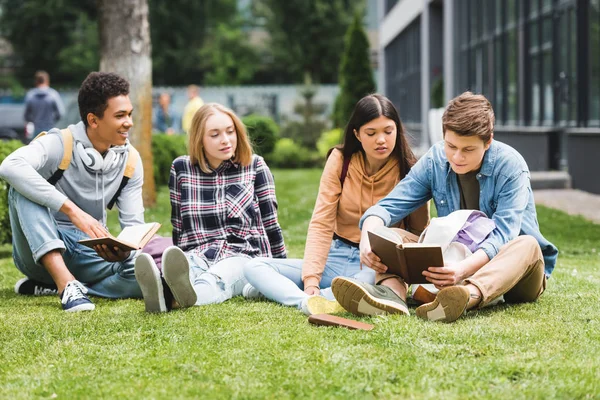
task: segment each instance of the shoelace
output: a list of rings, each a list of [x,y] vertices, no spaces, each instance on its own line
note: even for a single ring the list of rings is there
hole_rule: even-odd
[[[62,303],[65,304],[69,301],[81,299],[86,297],[84,293],[87,293],[87,289],[78,281],[72,281],[68,282],[64,290],[62,298]]]

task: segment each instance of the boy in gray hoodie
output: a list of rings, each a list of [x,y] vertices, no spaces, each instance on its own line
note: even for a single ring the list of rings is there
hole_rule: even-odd
[[[82,121],[69,127],[73,140],[71,163],[54,185],[48,181],[57,171],[64,154],[64,136],[54,127],[48,134],[17,150],[7,157],[0,166],[0,176],[10,184],[9,197],[9,209],[13,240],[13,255],[16,267],[28,277],[18,282],[14,290],[21,294],[59,293],[64,311],[94,310],[95,306],[85,294],[111,298],[143,297],[134,275],[134,253],[111,249],[104,245],[91,249],[78,243],[80,239],[101,237],[108,234],[106,227],[106,206],[119,190],[129,154],[137,151],[128,143],[128,134],[133,125],[132,106],[129,96],[129,83],[114,73],[91,72],[83,82],[78,95],[79,108]],[[121,228],[144,223],[144,211],[142,197],[143,169],[139,156],[135,171],[116,199]]]

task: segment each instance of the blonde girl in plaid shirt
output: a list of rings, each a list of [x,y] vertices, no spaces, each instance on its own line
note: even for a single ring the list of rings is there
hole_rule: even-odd
[[[252,258],[261,256],[280,258],[286,258],[286,252],[282,232],[277,220],[277,205],[273,177],[263,158],[253,154],[244,124],[231,110],[219,104],[211,103],[203,106],[194,114],[189,139],[189,156],[178,157],[172,164],[169,184],[174,246],[167,248],[163,253],[161,273],[150,256],[142,254],[136,262],[136,275],[144,296],[146,310],[150,312],[162,312],[170,310],[174,299],[180,307],[219,303],[241,294],[246,281],[243,271],[244,264]]]

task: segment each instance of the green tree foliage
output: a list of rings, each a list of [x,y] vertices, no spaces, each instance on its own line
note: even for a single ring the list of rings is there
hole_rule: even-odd
[[[22,64],[15,72],[20,81],[26,86],[31,86],[35,70],[43,69],[49,72],[53,84],[72,84],[81,82],[88,72],[98,68],[98,43],[96,22],[96,0],[0,0],[0,33],[12,43],[14,52]]]
[[[209,38],[199,53],[201,60],[200,64],[203,68],[205,72],[203,83],[206,85],[236,85],[251,82],[257,68],[259,61],[258,54],[248,42],[246,36],[239,27],[239,25],[235,25],[220,23],[216,28],[214,32],[209,34]]]
[[[247,38],[241,31],[242,22],[237,16],[237,0],[179,0],[175,3],[170,0],[149,0],[153,69],[153,82],[157,85],[185,85],[191,83],[229,84],[246,83],[252,80],[258,61],[257,56],[248,44]],[[96,0],[0,0],[0,34],[9,40],[21,65],[16,70],[17,77],[23,86],[30,87],[36,70],[43,69],[50,73],[52,84],[78,86],[88,73],[99,68],[99,52]]]
[[[360,5],[364,4],[364,0],[254,0],[254,14],[265,21],[264,27],[270,35],[269,47],[271,64],[266,68],[272,71],[272,78],[275,82],[296,83],[301,83],[306,73],[310,74],[314,82],[323,83],[333,83],[337,82],[338,67],[343,46],[343,36],[351,22],[353,13]]]
[[[149,0],[151,37],[152,43],[153,75],[153,81],[155,85],[177,85],[195,83],[204,83],[205,74],[211,73],[213,65],[209,65],[203,58],[203,47],[210,44],[209,38],[213,38],[220,24],[225,24],[235,18],[237,11],[237,5],[235,0],[179,0],[175,3],[171,0]],[[219,49],[225,54],[230,53],[227,47]]]
[[[363,28],[361,16],[357,14],[347,32],[344,39],[344,51],[340,67],[339,78],[340,92],[336,101],[334,113],[334,124],[338,127],[343,127],[349,118],[354,107],[358,100],[368,94],[373,93],[376,89],[374,80],[372,67],[370,63],[368,38]]]

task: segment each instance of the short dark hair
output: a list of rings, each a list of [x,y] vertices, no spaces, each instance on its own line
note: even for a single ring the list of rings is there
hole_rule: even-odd
[[[104,111],[108,108],[108,99],[122,95],[128,95],[130,86],[128,81],[115,73],[99,72],[92,72],[86,78],[81,85],[78,96],[78,102],[81,119],[87,128],[88,125],[87,116],[89,112],[103,119]]]
[[[477,136],[485,143],[489,142],[492,136],[494,128],[495,118],[494,112],[491,104],[485,96],[467,91],[452,99],[448,104],[445,110],[442,118],[443,132],[445,136],[446,130],[451,130],[460,136]]]
[[[416,161],[416,159],[408,143],[404,127],[400,119],[398,111],[390,100],[385,96],[378,94],[371,94],[364,97],[357,102],[349,121],[345,129],[343,146],[341,148],[344,158],[349,158],[355,153],[359,151],[364,152],[362,145],[356,136],[354,131],[358,132],[362,126],[369,122],[382,116],[390,119],[395,122],[397,134],[395,146],[391,156],[396,158],[399,162],[400,174],[400,179],[404,178]]]

